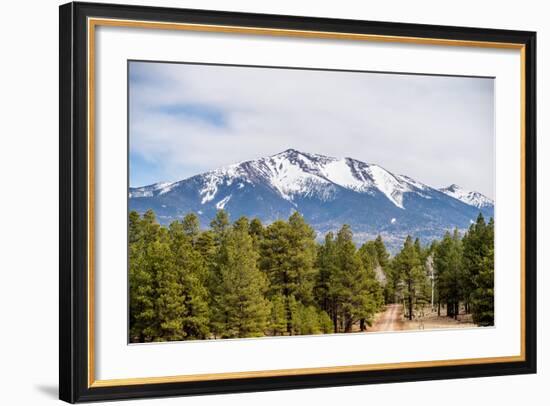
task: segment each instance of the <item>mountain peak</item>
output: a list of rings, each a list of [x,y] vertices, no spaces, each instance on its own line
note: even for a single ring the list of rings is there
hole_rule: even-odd
[[[459,185],[452,183],[454,184],[452,184],[446,188],[442,188],[445,190],[452,191],[462,190],[462,189]]]
[[[293,148],[289,148],[285,150],[271,156],[271,157],[286,156],[306,155],[309,155]]]
[[[299,151],[293,148],[289,148],[280,153],[283,154],[292,154],[301,153],[301,151]]]
[[[372,164],[351,158],[334,157],[300,151],[294,148],[289,148],[277,154],[231,164],[172,183],[159,183],[129,190],[129,205],[131,209],[143,213],[152,207],[161,223],[166,224],[190,212],[197,213],[202,224],[207,226],[218,210],[225,209],[234,219],[240,216],[257,217],[267,224],[287,216],[298,210],[320,235],[328,231],[334,231],[342,224],[353,224],[357,241],[363,241],[377,234],[386,233],[389,245],[398,247],[409,233],[419,233],[426,242],[434,238],[440,238],[444,230],[455,227],[467,228],[481,210],[486,217],[493,216],[493,204],[491,200],[477,192],[470,192],[455,184],[438,190],[404,175],[393,173],[376,164]]]
[[[212,200],[223,198],[221,190],[235,184],[244,192],[245,185],[262,186],[274,191],[281,197],[295,206],[301,198],[319,198],[324,201],[331,201],[343,190],[360,194],[377,195],[384,195],[393,205],[402,210],[406,209],[405,195],[411,196],[415,194],[427,196],[435,189],[404,175],[396,175],[376,164],[370,164],[350,157],[340,158],[300,151],[294,148],[289,148],[277,154],[249,161],[245,161],[220,168],[192,177],[195,181],[204,183],[199,192],[202,205]],[[479,208],[489,207],[493,205],[493,201],[480,193],[466,190],[455,183],[438,191],[467,204]],[[136,188],[131,191],[131,197],[152,197],[156,195],[165,194],[182,184],[181,182],[160,183],[141,188]]]
[[[486,196],[478,192],[474,191],[467,190],[456,184],[452,184],[445,188],[438,189],[443,193],[467,204],[480,208],[488,207],[494,205],[494,201]]]
[[[330,161],[338,159],[336,158],[320,154],[304,152],[293,148],[289,148],[272,156],[268,158],[284,158],[292,160],[304,160],[312,162],[319,161],[317,160],[324,161]],[[265,159],[266,158],[261,158],[257,160]]]

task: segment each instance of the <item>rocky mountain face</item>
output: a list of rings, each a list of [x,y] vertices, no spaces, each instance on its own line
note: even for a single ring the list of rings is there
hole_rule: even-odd
[[[202,225],[206,228],[218,209],[225,209],[234,221],[241,216],[257,217],[265,223],[287,218],[295,211],[299,211],[318,233],[320,239],[327,231],[335,231],[343,224],[351,225],[358,244],[381,233],[392,252],[396,250],[408,234],[420,238],[425,243],[442,236],[446,230],[454,228],[465,229],[474,221],[480,212],[487,218],[493,216],[494,204],[492,200],[478,192],[465,190],[454,184],[446,188],[436,189],[403,175],[396,175],[375,164],[370,164],[350,158],[341,159],[289,149],[276,155],[238,163],[171,183],[159,183],[129,190],[129,209],[142,213],[152,208],[163,225],[192,212],[199,216]]]

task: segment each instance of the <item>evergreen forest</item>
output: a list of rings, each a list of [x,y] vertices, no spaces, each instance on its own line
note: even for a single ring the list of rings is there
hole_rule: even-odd
[[[494,220],[486,221],[482,215],[462,234],[457,230],[446,232],[442,239],[423,247],[418,238],[408,236],[399,252],[391,256],[380,236],[359,246],[354,242],[352,227],[344,224],[336,233],[328,232],[320,243],[313,229],[297,211],[287,219],[264,224],[260,220],[241,217],[232,223],[227,212],[219,210],[207,229],[201,229],[198,217],[193,212],[166,227],[159,224],[153,211],[149,210],[141,215],[134,211],[129,214],[129,339],[131,343],[362,332],[368,332],[376,316],[389,304],[402,303],[405,319],[414,320],[425,306],[432,306],[442,317],[457,318],[459,314],[469,314],[477,326],[490,326],[494,324]]]

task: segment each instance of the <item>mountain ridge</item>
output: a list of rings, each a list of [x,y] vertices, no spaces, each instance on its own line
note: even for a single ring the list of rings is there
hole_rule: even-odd
[[[494,214],[494,201],[478,192],[470,191],[453,184],[445,188],[437,189],[404,175],[396,175],[377,164],[367,163],[349,157],[339,158],[288,149],[274,155],[228,165],[174,182],[162,182],[129,190],[129,209],[143,212],[149,207],[156,212],[160,222],[166,224],[192,211],[198,214],[202,225],[206,227],[217,210],[226,209],[234,219],[241,216],[256,217],[268,223],[281,218],[286,218],[294,211],[300,211],[319,234],[335,230],[344,223],[351,224],[358,241],[369,238],[379,233],[399,242],[408,234],[417,235],[427,242],[431,238],[439,238],[446,229],[457,227],[464,230],[481,212],[488,217]]]

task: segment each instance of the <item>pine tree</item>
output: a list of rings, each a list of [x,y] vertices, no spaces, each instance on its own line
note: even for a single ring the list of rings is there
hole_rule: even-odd
[[[209,337],[209,317],[207,284],[208,280],[208,272],[205,261],[197,247],[196,242],[199,238],[198,219],[193,215],[187,215],[182,222],[174,222],[169,226],[170,245],[174,261],[174,270],[177,274],[177,278],[179,285],[179,294],[183,301],[184,307],[181,320],[184,339],[201,339]]]
[[[140,215],[135,211],[131,211],[129,214],[128,225],[128,241],[130,246],[135,243],[139,241],[142,236],[141,233],[142,232],[141,221]]]
[[[337,273],[331,286],[332,294],[335,298],[338,317],[337,330],[342,328],[344,332],[351,332],[353,324],[361,319],[365,319],[370,323],[374,314],[378,307],[377,299],[370,293],[370,284],[372,283],[353,242],[353,235],[351,229],[348,225],[344,225],[338,232],[335,244],[336,246],[336,253]]]
[[[423,247],[418,237],[415,240],[414,246],[418,256],[423,275],[419,281],[419,285],[417,291],[417,304],[421,307],[427,304],[431,299],[431,288],[429,267],[432,265],[429,256],[430,254],[429,247]],[[455,230],[457,234],[456,236],[458,240],[461,240],[457,230]]]
[[[276,295],[282,295],[285,299],[287,327],[287,334],[294,334],[292,301],[296,301],[307,305],[313,302],[313,288],[316,272],[315,266],[316,256],[315,234],[312,228],[307,224],[299,213],[295,212],[290,218],[288,222],[276,221],[266,228],[262,239],[260,248],[261,254],[260,266],[269,278],[269,288],[268,295],[270,299]]]
[[[382,238],[379,234],[376,239],[374,241],[374,245],[377,255],[377,260],[380,266],[384,269],[388,266],[390,259],[390,255],[386,248]]]
[[[249,234],[250,236],[250,223],[247,217],[246,216],[242,216],[234,222],[233,227],[234,229],[238,229]]]
[[[416,238],[414,242],[414,247],[422,263],[423,257],[423,252],[424,252],[420,242],[420,238]]]
[[[434,267],[437,273],[438,291],[440,300],[446,302],[447,316],[457,318],[459,311],[459,305],[460,301],[463,297],[465,277],[462,268],[462,257],[463,253],[462,244],[458,231],[455,229],[453,235],[447,232],[441,242],[437,245],[434,255]]]
[[[314,306],[307,306],[295,301],[292,303],[293,311],[292,313],[293,317],[293,325],[295,330],[295,334],[300,335],[310,335],[322,333],[319,322],[319,315],[317,311]]]
[[[417,300],[420,296],[426,281],[426,276],[417,249],[410,236],[407,236],[403,248],[396,256],[393,262],[394,268],[397,273],[402,284],[402,292],[407,308],[407,315],[410,321],[414,316],[414,312],[413,308]]]
[[[203,254],[203,258],[206,258],[208,270],[208,277],[207,286],[209,298],[210,318],[210,330],[216,339],[224,335],[224,328],[227,318],[221,302],[222,296],[222,284],[221,263],[224,246],[227,242],[227,240],[231,227],[228,214],[223,210],[218,210],[215,217],[210,223],[210,230],[204,232],[198,243]]]
[[[482,214],[480,213],[475,223],[471,225],[463,240],[464,251],[463,258],[463,266],[466,273],[466,277],[464,283],[464,290],[469,294],[465,297],[466,305],[466,311],[470,310],[470,303],[473,293],[478,287],[476,283],[477,278],[480,273],[486,270],[487,263],[493,255],[490,250],[495,246],[492,237],[490,241],[487,239],[487,235],[492,233],[488,229],[488,227]]]
[[[372,240],[364,243],[359,249],[359,254],[362,260],[363,264],[366,268],[374,270],[376,268],[381,266],[378,256],[378,253],[375,242],[376,241]]]
[[[167,233],[156,221],[155,213],[149,209],[141,218],[134,212],[130,213],[129,222],[129,295],[130,319],[130,341],[135,342],[145,342],[160,339],[163,335],[162,323],[167,321],[159,316],[159,286],[160,274],[167,271],[170,267],[171,259],[169,249],[166,256],[162,255],[167,251]]]
[[[148,339],[144,332],[146,328],[154,322],[155,315],[154,296],[153,292],[154,286],[154,280],[147,263],[147,258],[146,251],[147,247],[144,236],[144,225],[141,218],[137,212],[132,211],[129,216],[129,233],[128,237],[129,243],[129,308],[129,338],[131,342],[143,342]]]
[[[384,295],[384,288],[382,284],[386,282],[386,278],[378,259],[378,252],[375,241],[368,241],[359,248],[358,253],[366,273],[368,283],[366,288],[373,303],[377,310],[381,308],[385,302]],[[360,330],[365,331],[369,323],[364,317],[360,321]]]
[[[218,210],[215,218],[211,221],[210,226],[214,236],[216,244],[220,244],[225,235],[230,227],[229,215],[223,210]]]
[[[331,287],[337,274],[337,264],[335,239],[333,233],[329,232],[325,236],[324,244],[317,247],[317,262],[316,266],[318,270],[315,285],[314,293],[316,301],[321,310],[325,312],[329,316],[332,321],[334,332],[337,328],[337,314],[335,298]]]
[[[481,240],[480,258],[476,258],[476,262],[474,266],[476,273],[470,272],[468,276],[474,275],[473,284],[474,288],[470,296],[473,321],[477,324],[483,326],[490,326],[494,325],[494,220],[491,218],[489,222],[485,227],[477,229],[476,232],[480,233],[479,239]],[[474,256],[470,254],[469,256],[470,260]]]
[[[146,329],[150,331],[150,335],[154,337],[154,341],[169,341],[180,340],[185,337],[182,321],[185,309],[184,300],[181,294],[181,286],[179,282],[179,276],[174,264],[173,256],[168,242],[154,241],[148,251],[149,265],[158,285],[155,296],[156,320],[159,324],[158,330],[152,331],[153,325]]]
[[[192,245],[195,246],[200,236],[200,223],[199,219],[196,214],[190,213],[185,216],[182,221],[183,232],[188,238]]]
[[[290,279],[289,270],[290,266],[289,261],[289,239],[287,236],[289,232],[287,223],[283,221],[279,220],[269,225],[265,230],[264,237],[260,247],[260,267],[268,277],[270,283],[268,295],[272,298],[278,294],[282,295],[286,299],[291,293]]]
[[[205,263],[205,266],[208,271],[207,273],[210,274],[214,266],[214,263],[216,259],[217,249],[215,242],[215,236],[213,230],[206,230],[201,232],[197,239],[196,246],[197,251],[200,253]]]
[[[157,222],[155,214],[153,210],[148,210],[142,215],[141,227],[142,235],[145,243],[150,243],[160,238],[160,234],[162,233],[162,229],[159,223]]]
[[[429,280],[428,293],[427,292],[431,306],[431,310],[434,311],[436,302],[439,306],[437,287],[437,273],[435,269],[434,262],[435,248],[436,250],[437,242],[433,241],[425,250],[426,259],[425,264],[426,268],[427,276]],[[440,314],[440,308],[438,305],[438,317]]]
[[[319,327],[322,334],[326,334],[333,333],[334,331],[334,327],[333,322],[330,316],[326,312],[322,310],[318,310]]]
[[[277,336],[282,335],[287,331],[287,320],[286,301],[283,295],[279,294],[275,294],[271,299],[271,308],[270,327],[271,335]]]
[[[249,233],[252,238],[254,247],[255,251],[259,251],[261,242],[262,242],[265,230],[263,225],[259,219],[255,218],[251,220],[249,228]]]
[[[385,303],[394,303],[396,299],[395,294],[397,289],[398,279],[394,274],[393,269],[391,265],[390,254],[385,245],[381,236],[382,235],[378,235],[373,244],[376,252],[376,259],[379,267],[380,267],[385,279],[383,286],[384,290],[384,299]]]
[[[220,277],[220,284],[218,310],[223,321],[222,337],[252,337],[264,335],[267,328],[270,314],[270,304],[264,295],[267,289],[267,281],[265,276],[257,267],[257,254],[253,248],[252,239],[248,233],[248,229],[241,222],[228,231],[221,245],[219,259]]]
[[[294,212],[290,217],[288,221],[289,229],[289,239],[291,274],[293,276],[295,288],[295,298],[306,305],[313,303],[313,290],[314,282],[317,271],[315,267],[316,257],[316,245],[315,240],[316,234],[312,227],[307,224],[304,219],[298,212]]]

